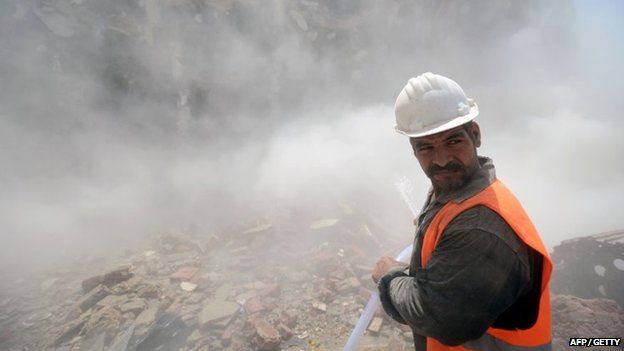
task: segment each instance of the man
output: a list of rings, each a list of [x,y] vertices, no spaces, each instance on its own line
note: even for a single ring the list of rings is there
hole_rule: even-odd
[[[397,131],[408,136],[415,156],[432,186],[422,211],[415,221],[417,228],[411,260],[409,267],[388,257],[380,258],[373,271],[373,279],[378,285],[383,308],[393,319],[412,327],[416,351],[461,350],[551,350],[551,334],[548,283],[552,269],[550,258],[536,230],[517,199],[496,177],[492,160],[476,154],[482,140],[479,125],[473,121],[478,114],[477,104],[467,97],[459,85],[451,79],[430,73],[410,79],[397,98],[395,109]]]

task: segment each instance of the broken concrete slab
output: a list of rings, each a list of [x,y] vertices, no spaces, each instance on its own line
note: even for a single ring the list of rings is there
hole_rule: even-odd
[[[81,311],[86,311],[108,295],[111,292],[107,288],[102,285],[100,285],[94,289],[93,289],[79,300],[77,304]]]
[[[147,304],[145,300],[140,298],[135,298],[137,299],[132,299],[120,305],[119,306],[119,310],[124,314],[130,312],[136,315],[137,315],[147,307]]]
[[[124,295],[120,296],[116,295],[109,295],[101,299],[95,304],[99,307],[115,307],[119,306],[128,301],[129,301],[129,297]]]
[[[110,287],[125,281],[133,277],[135,275],[129,271],[130,267],[125,266],[114,270],[107,273],[103,275],[99,275],[88,278],[82,281],[82,287],[84,292],[88,292],[92,289],[101,284]]]
[[[137,317],[134,322],[134,325],[138,326],[142,326],[151,325],[156,319],[159,309],[159,307],[155,305],[152,305],[142,311]]]
[[[222,300],[212,300],[204,305],[201,311],[198,316],[198,322],[203,326],[208,324],[214,322],[225,319],[230,317],[238,311],[239,305],[233,302]]]

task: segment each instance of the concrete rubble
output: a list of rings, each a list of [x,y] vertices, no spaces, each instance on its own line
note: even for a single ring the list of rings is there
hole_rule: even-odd
[[[305,240],[288,240],[294,227],[292,218],[273,218],[269,224],[235,226],[225,235],[202,237],[170,233],[153,239],[137,249],[112,258],[79,262],[72,268],[49,272],[14,285],[21,288],[11,296],[0,296],[0,349],[101,350],[149,350],[156,349],[197,350],[340,350],[344,344],[375,287],[369,276],[377,254],[401,245],[390,241],[386,248],[369,239],[369,233],[379,231],[364,217],[350,211],[339,210],[335,220],[306,219],[297,221],[303,227]],[[624,313],[615,301],[603,298],[588,300],[566,295],[553,295],[554,350],[563,350],[570,336],[617,336],[624,328]],[[412,337],[409,328],[394,321],[379,310],[368,327],[360,350],[411,350]],[[360,230],[363,225],[373,229]]]
[[[135,350],[167,349],[184,350],[258,350],[306,349],[327,350],[339,349],[344,343],[375,286],[367,270],[374,265],[374,251],[381,249],[360,229],[366,217],[357,218],[352,209],[345,211],[339,207],[330,219],[305,218],[298,221],[306,240],[288,240],[294,227],[293,219],[277,218],[233,227],[230,232],[204,237],[178,233],[168,233],[146,241],[144,245],[116,257],[78,262],[71,268],[48,273],[36,282],[36,290],[21,297],[15,296],[1,306],[3,332],[0,347],[10,349],[22,344],[33,349],[94,350],[98,349]],[[391,336],[409,346],[411,337],[396,323],[379,313],[369,328],[369,333],[385,343]],[[42,303],[31,307],[28,313],[22,312],[35,298]]]

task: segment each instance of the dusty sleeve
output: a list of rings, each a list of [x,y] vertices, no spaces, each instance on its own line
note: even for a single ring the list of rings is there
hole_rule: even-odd
[[[481,336],[497,317],[516,301],[530,282],[530,273],[526,257],[519,257],[527,251],[521,249],[524,244],[517,240],[511,243],[503,234],[490,232],[491,224],[483,225],[483,217],[477,209],[458,216],[446,229],[436,249],[425,267],[414,272],[409,276],[397,276],[387,282],[387,298],[403,321],[411,326],[417,334],[433,337],[448,345],[457,345]]]

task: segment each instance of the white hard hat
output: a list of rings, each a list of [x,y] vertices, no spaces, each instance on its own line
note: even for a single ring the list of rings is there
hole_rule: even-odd
[[[397,98],[395,105],[396,124],[395,130],[400,133],[412,137],[419,137],[434,134],[451,129],[473,120],[478,114],[477,104],[471,99],[467,97],[461,87],[454,81],[446,77],[428,72],[410,79]]]

